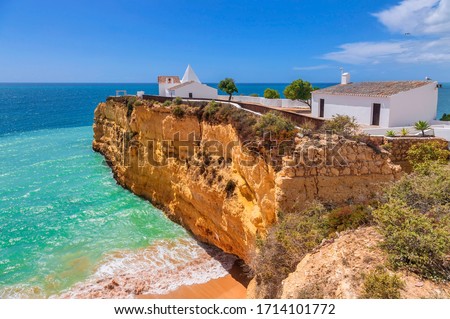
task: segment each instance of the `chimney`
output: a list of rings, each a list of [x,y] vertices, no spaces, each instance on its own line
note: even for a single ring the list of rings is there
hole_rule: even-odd
[[[350,75],[347,71],[346,73],[342,73],[341,78],[341,84],[344,85],[349,84],[350,82]]]

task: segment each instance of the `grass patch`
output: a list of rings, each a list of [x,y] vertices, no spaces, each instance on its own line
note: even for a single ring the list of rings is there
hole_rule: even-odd
[[[363,287],[363,293],[362,298],[369,299],[399,299],[401,296],[401,289],[403,289],[405,285],[403,281],[395,274],[390,274],[382,267],[378,267],[375,270],[365,275],[365,279]]]

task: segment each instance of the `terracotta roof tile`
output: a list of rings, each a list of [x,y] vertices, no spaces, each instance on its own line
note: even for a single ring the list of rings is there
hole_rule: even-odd
[[[173,80],[172,84],[173,83],[180,83],[180,81],[179,76],[158,76],[158,83],[166,83],[166,81],[168,78],[172,78]]]
[[[388,82],[360,82],[345,84],[341,84],[314,91],[313,94],[320,93],[338,95],[363,96],[382,97],[387,97],[403,92],[418,88],[428,84],[433,83],[428,81],[392,81]]]

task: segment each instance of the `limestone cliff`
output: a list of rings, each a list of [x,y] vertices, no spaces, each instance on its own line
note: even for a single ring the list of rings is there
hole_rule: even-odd
[[[362,297],[364,275],[374,270],[376,266],[386,264],[386,255],[379,247],[381,237],[375,228],[369,227],[343,233],[335,240],[327,242],[312,253],[306,255],[298,265],[296,270],[283,281],[281,298],[329,298],[333,299],[342,298],[349,299]],[[422,279],[416,275],[402,271],[396,273],[406,285],[401,290],[401,298],[411,298],[415,299],[424,298],[450,298],[450,285],[446,283],[439,283]],[[249,289],[248,293],[251,298],[254,289]]]
[[[333,137],[328,142],[325,138],[313,141],[309,138],[296,138],[295,153],[284,158],[280,169],[261,157],[251,157],[245,147],[239,147],[239,135],[231,124],[219,124],[211,125],[188,112],[181,119],[173,115],[170,108],[146,101],[128,108],[125,101],[110,99],[105,103],[100,103],[95,110],[93,148],[104,155],[111,167],[117,182],[136,194],[144,197],[163,208],[169,217],[191,231],[200,240],[212,244],[249,262],[258,235],[264,236],[268,227],[276,221],[278,211],[301,208],[306,202],[317,198],[325,202],[340,203],[347,201],[359,202],[374,195],[384,183],[392,181],[399,177],[400,168],[391,164],[386,153],[375,151],[364,144]]]

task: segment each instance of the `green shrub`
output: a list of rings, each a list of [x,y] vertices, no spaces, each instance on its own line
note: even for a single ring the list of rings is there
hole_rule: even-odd
[[[450,280],[450,266],[446,260],[446,256],[450,253],[450,233],[447,225],[443,225],[443,222],[437,222],[428,216],[415,210],[404,202],[398,199],[391,199],[390,201],[374,211],[374,218],[380,227],[380,231],[384,238],[381,246],[387,251],[389,260],[394,269],[405,269],[418,274],[425,278]],[[448,222],[448,218],[443,219]]]
[[[325,131],[331,131],[335,134],[344,136],[348,137],[356,135],[359,126],[356,121],[355,117],[351,117],[347,115],[341,115],[337,114],[332,116],[332,119],[326,121],[321,128]]]
[[[134,104],[136,101],[136,97],[126,97],[127,114],[127,117],[130,117],[134,109]]]
[[[271,99],[279,99],[280,97],[280,95],[278,91],[274,89],[268,88],[264,91],[264,98]]]
[[[133,105],[135,106],[133,107],[136,107],[144,105],[144,102],[141,100],[136,100]]]
[[[316,125],[312,121],[308,120],[301,124],[300,127],[301,133],[306,136],[310,136],[314,131],[316,129]]]
[[[166,100],[162,105],[166,107],[170,106],[172,103],[172,101],[168,100]]]
[[[184,108],[178,105],[176,105],[176,106],[172,108],[171,113],[178,119],[180,119],[184,117],[186,112]]]
[[[233,180],[229,180],[226,185],[225,187],[225,191],[227,195],[227,197],[231,197],[234,193],[236,186],[236,182]]]
[[[403,137],[408,135],[409,134],[409,130],[406,128],[402,128],[400,132],[401,136],[403,136]]]
[[[400,290],[404,288],[405,284],[396,274],[390,275],[386,270],[380,267],[365,275],[365,279],[363,287],[363,293],[362,297],[366,299],[399,299],[401,296]]]
[[[256,115],[250,113],[243,110],[236,109],[234,108],[230,115],[229,121],[232,125],[237,131],[240,139],[244,142],[249,140],[254,137],[254,133],[253,128],[257,121]]]
[[[249,93],[249,96],[254,97],[259,97],[259,95],[255,93],[251,93],[250,95]]]
[[[221,104],[216,102],[213,100],[208,103],[208,105],[204,108],[203,113],[203,120],[204,120],[210,123],[216,123],[214,115],[219,111]]]
[[[395,131],[391,130],[387,130],[385,135],[388,137],[395,137],[396,135]]]
[[[337,232],[341,232],[350,229],[355,229],[361,226],[369,225],[373,222],[372,213],[372,209],[370,206],[362,205],[358,205],[354,206],[345,206],[337,208],[333,210],[325,216],[323,224],[324,224],[325,234],[331,234]]]
[[[176,97],[173,101],[174,104],[177,105],[181,105],[183,101],[181,97]]]
[[[421,143],[413,145],[407,152],[407,158],[413,168],[417,168],[421,166],[421,164],[431,162],[436,162],[440,164],[445,164],[450,156],[450,152],[447,148],[446,142],[434,141],[429,142]]]
[[[450,114],[448,114],[444,113],[442,117],[439,119],[442,121],[450,121]]]
[[[284,213],[279,213],[279,221],[270,229],[266,238],[261,244],[259,251],[253,263],[252,267],[255,273],[255,278],[258,284],[258,289],[257,293],[260,298],[274,298],[279,297],[281,282],[293,271],[304,256],[320,244],[324,237],[322,229],[322,216],[326,213],[326,209],[319,203],[314,203],[308,208],[300,212]]]
[[[259,117],[254,127],[255,133],[260,136],[262,136],[266,133],[270,133],[273,138],[288,138],[293,136],[297,131],[294,123],[290,120],[286,118],[278,112],[271,111]]]

